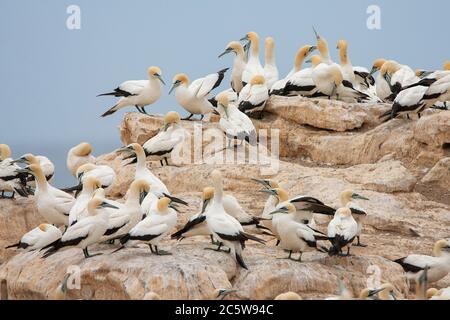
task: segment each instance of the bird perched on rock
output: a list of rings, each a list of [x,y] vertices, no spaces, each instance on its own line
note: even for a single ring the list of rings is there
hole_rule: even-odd
[[[358,227],[357,223],[353,217],[350,208],[344,207],[337,210],[333,218],[328,225],[328,237],[332,238],[332,246],[329,251],[329,255],[337,255],[335,254],[343,255],[342,250],[347,247],[347,253],[344,255],[349,257],[351,245],[358,232]]]

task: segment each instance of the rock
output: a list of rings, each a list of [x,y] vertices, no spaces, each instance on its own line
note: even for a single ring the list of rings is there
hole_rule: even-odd
[[[414,130],[414,136],[416,140],[427,145],[431,145],[440,148],[450,148],[450,111],[442,111],[435,113],[432,117],[428,116],[423,117],[417,121]]]

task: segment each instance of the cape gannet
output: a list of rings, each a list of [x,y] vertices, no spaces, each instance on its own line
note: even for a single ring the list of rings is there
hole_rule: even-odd
[[[342,255],[342,249],[347,248],[346,256],[350,256],[350,251],[351,245],[353,241],[357,234],[358,228],[357,222],[353,218],[350,208],[344,207],[338,209],[335,214],[333,218],[328,225],[328,237],[332,238],[332,246],[329,251],[329,255],[335,255],[337,254]]]
[[[33,229],[25,234],[18,243],[11,245],[6,247],[6,249],[11,248],[23,249],[26,251],[38,250],[43,248],[48,245],[58,240],[62,237],[62,233],[59,229],[52,225],[44,223]]]
[[[396,260],[394,261],[401,265],[407,274],[407,279],[416,281],[422,275],[425,267],[428,267],[428,280],[430,283],[438,281],[446,276],[450,271],[450,245],[448,241],[443,239],[436,242],[433,249],[433,256],[414,254]]]
[[[48,183],[42,170],[39,164],[33,164],[25,168],[17,171],[34,175],[36,180],[35,201],[39,213],[47,222],[58,226],[62,225],[69,226],[69,213],[75,202],[75,198],[71,195],[52,186]]]
[[[83,142],[70,149],[67,156],[66,164],[68,169],[72,174],[72,175],[76,177],[76,172],[78,168],[82,165],[89,163],[95,163],[95,158],[92,154],[92,147],[88,142]]]
[[[28,197],[28,192],[25,187],[27,182],[23,180],[17,172],[20,168],[14,161],[11,157],[11,150],[9,146],[5,144],[0,144],[0,191],[1,193],[0,198],[5,198],[5,192],[11,192],[11,196],[9,198],[13,199],[16,192],[20,195],[24,197]]]
[[[262,118],[262,113],[266,103],[269,98],[269,91],[267,86],[266,81],[263,75],[256,75],[251,78],[250,82],[246,84],[240,93],[238,101],[239,110],[254,117],[258,118]]]
[[[242,144],[244,140],[248,142],[254,146],[257,144],[257,137],[256,130],[252,122],[245,113],[241,112],[235,105],[229,102],[229,97],[227,93],[221,93],[216,97],[217,101],[217,110],[220,116],[219,124],[221,128],[224,132],[226,136],[229,140],[228,146],[231,146],[231,142],[235,139],[240,140]]]
[[[177,74],[173,80],[173,85],[169,92],[169,96],[174,89],[176,91],[175,95],[177,101],[184,109],[191,114],[186,118],[182,120],[189,120],[194,115],[201,114],[201,121],[204,116],[212,111],[212,106],[208,99],[209,93],[214,89],[220,86],[221,83],[228,68],[226,68],[217,72],[196,80],[189,84],[189,77],[185,74]]]
[[[113,185],[116,179],[116,174],[114,170],[110,166],[104,165],[96,165],[91,163],[87,163],[79,167],[76,172],[76,176],[78,180],[78,184],[75,186],[63,189],[64,191],[69,192],[77,191],[77,192],[81,190],[84,179],[89,178],[87,177],[92,177],[100,181],[101,187],[107,190],[109,188]]]
[[[87,208],[89,216],[76,223],[76,224],[69,227],[63,235],[61,239],[56,242],[47,250],[43,256],[44,259],[55,253],[62,248],[67,247],[75,247],[83,249],[84,257],[87,258],[93,257],[101,254],[90,255],[88,251],[89,246],[99,242],[106,231],[108,227],[108,212],[100,209],[108,208],[117,209],[118,208],[106,202],[102,199],[98,197],[94,197],[89,202]]]
[[[162,73],[160,67],[153,66],[147,69],[148,80],[133,80],[125,81],[112,92],[101,94],[98,96],[111,96],[120,97],[120,100],[112,107],[101,116],[104,117],[112,114],[122,108],[129,106],[135,106],[138,111],[147,115],[145,107],[154,103],[162,96],[162,85],[166,85],[165,84],[162,78]]]
[[[32,154],[26,154],[21,157],[13,161],[13,163],[25,164],[27,165],[34,164],[38,164],[40,165],[47,180],[47,181],[51,182],[55,172],[55,166],[47,157],[43,156],[35,156]],[[28,185],[32,187],[36,187],[35,186],[34,176],[31,175],[23,178],[26,179]]]
[[[214,238],[227,247],[230,248],[230,253],[241,267],[245,269],[248,269],[242,257],[242,251],[245,247],[245,242],[248,240],[252,240],[264,244],[265,241],[246,233],[238,220],[226,213],[223,203],[223,188],[222,175],[218,170],[214,170],[211,174],[212,181],[214,188],[214,197],[212,203],[206,212],[206,221],[209,229]]]
[[[275,43],[273,38],[268,36],[265,40],[265,55],[264,76],[265,78],[267,83],[267,87],[270,89],[275,82],[278,81],[279,77],[279,73],[278,69],[276,65],[275,56]]]
[[[353,245],[357,246],[366,247],[367,245],[361,243],[360,238],[362,230],[362,226],[365,219],[367,215],[366,211],[359,206],[353,200],[361,199],[362,200],[369,200],[369,199],[359,194],[355,193],[351,190],[344,190],[340,195],[340,201],[342,206],[350,208],[353,216],[358,225],[357,236],[356,235],[357,243]]]
[[[69,213],[69,226],[73,225],[78,221],[87,216],[88,216],[87,207],[88,203],[93,197],[94,193],[97,189],[101,188],[101,184],[99,180],[94,177],[88,177],[82,181],[82,189],[75,201]]]
[[[233,91],[239,94],[243,87],[242,80],[242,75],[247,63],[245,53],[243,47],[240,42],[232,41],[227,46],[223,53],[219,55],[219,58],[227,54],[231,53],[235,53],[235,57],[232,70],[231,77],[231,87]]]
[[[260,42],[258,34],[255,32],[248,32],[244,37],[239,40],[242,41],[246,41],[250,46],[250,54],[246,65],[242,75],[242,80],[244,87],[249,83],[254,76],[259,75],[264,75],[264,69],[261,64],[259,57],[259,42]]]
[[[148,216],[131,229],[125,236],[120,239],[122,246],[118,249],[116,251],[123,249],[126,243],[131,240],[138,240],[147,243],[152,253],[159,255],[170,255],[171,253],[158,249],[159,242],[170,232],[177,222],[177,212],[172,205],[172,201],[168,197],[164,197],[158,200],[157,205]]]

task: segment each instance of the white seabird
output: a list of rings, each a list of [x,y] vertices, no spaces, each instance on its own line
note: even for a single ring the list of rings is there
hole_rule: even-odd
[[[270,89],[275,82],[278,81],[279,77],[279,73],[278,69],[276,65],[274,49],[275,47],[275,43],[273,38],[268,36],[265,40],[265,55],[264,76],[265,78],[267,83],[267,87]]]
[[[235,139],[240,140],[242,144],[245,139],[248,142],[253,146],[257,144],[257,137],[256,130],[252,122],[245,113],[241,112],[235,105],[229,102],[229,98],[227,93],[221,93],[216,97],[217,101],[217,110],[220,116],[219,124],[226,136],[229,140],[229,146],[231,146],[231,142]]]
[[[259,42],[260,42],[258,34],[255,32],[248,32],[240,41],[248,41],[250,45],[250,54],[245,68],[242,75],[242,80],[244,87],[249,83],[254,76],[259,75],[264,75],[264,69],[261,64],[259,57]]]
[[[36,182],[35,198],[34,199],[39,213],[48,223],[59,226],[62,225],[69,226],[69,213],[75,202],[75,198],[71,195],[50,185],[47,181],[39,164],[33,164],[23,169],[19,169],[18,172],[28,173],[34,175]]]
[[[95,163],[96,159],[92,154],[92,147],[88,142],[83,142],[70,149],[67,156],[66,164],[68,169],[72,175],[76,177],[76,172],[78,168],[82,165],[89,163]]]
[[[25,181],[20,179],[20,175],[16,171],[21,168],[13,162],[15,161],[11,158],[11,150],[9,146],[5,144],[0,144],[0,188],[1,194],[0,198],[5,198],[5,192],[11,192],[10,198],[13,199],[16,192],[23,197],[27,197],[28,193],[25,187]]]
[[[176,91],[175,95],[177,101],[184,109],[190,113],[190,115],[182,120],[188,120],[194,115],[201,114],[201,121],[204,116],[213,110],[211,103],[208,100],[209,93],[220,85],[228,68],[226,68],[217,72],[196,80],[189,84],[189,77],[185,74],[177,74],[173,80],[173,85],[169,92],[169,96],[174,89]]]
[[[346,256],[350,256],[350,251],[351,245],[358,232],[358,226],[352,215],[350,208],[344,207],[338,209],[335,214],[333,218],[328,225],[328,237],[332,238],[332,246],[329,251],[329,255],[335,255],[337,254],[342,255],[342,249],[347,248]]]
[[[70,226],[63,235],[61,239],[54,243],[45,253],[43,257],[45,258],[55,253],[62,248],[67,247],[75,247],[83,249],[84,257],[87,258],[93,257],[101,254],[90,255],[88,251],[89,246],[99,242],[108,227],[108,212],[100,209],[109,208],[117,209],[118,208],[104,201],[101,198],[95,197],[90,200],[87,207],[88,209],[89,216],[83,219],[74,225]]]
[[[427,274],[428,280],[430,283],[438,281],[446,276],[450,271],[450,245],[448,241],[443,239],[436,242],[433,249],[433,256],[414,254],[395,260],[395,262],[401,265],[407,274],[408,279],[417,281],[419,277],[423,274],[424,268],[429,267]]]
[[[285,203],[272,212],[272,214],[278,214],[276,226],[280,241],[280,245],[282,249],[289,251],[288,259],[289,259],[301,262],[303,252],[310,251],[318,249],[317,240],[330,240],[330,238],[325,235],[314,230],[305,224],[297,222],[295,217],[298,213],[297,208],[291,203]],[[300,254],[298,259],[292,259],[292,253],[300,253]],[[302,218],[298,217],[297,220]]]
[[[94,193],[97,189],[101,188],[101,184],[99,180],[94,177],[88,177],[83,180],[82,187],[81,191],[75,201],[69,213],[69,226],[73,225],[78,221],[87,216],[88,216],[87,208],[88,202],[93,198]]]
[[[149,245],[151,252],[157,255],[170,255],[171,253],[158,249],[159,242],[170,232],[177,222],[177,213],[171,203],[172,202],[168,197],[164,197],[159,199],[156,206],[148,216],[132,228],[125,236],[120,239],[122,246],[116,251],[121,250],[128,241],[133,240],[138,240],[146,243]]]
[[[251,78],[250,83],[247,83],[240,93],[238,101],[239,110],[247,114],[253,115],[259,118],[263,117],[261,116],[266,103],[269,98],[269,91],[265,79],[263,75],[256,75]]]
[[[130,80],[124,82],[116,88],[113,92],[101,94],[98,96],[110,96],[121,97],[121,99],[112,107],[101,116],[104,117],[112,114],[122,108],[129,106],[135,106],[139,112],[146,114],[145,106],[152,104],[160,98],[162,93],[162,85],[165,84],[162,78],[162,73],[160,67],[153,66],[148,69],[148,80]]]
[[[92,177],[96,179],[100,182],[102,188],[108,190],[114,183],[116,179],[116,174],[114,170],[110,166],[106,165],[96,165],[91,163],[87,163],[79,167],[76,172],[76,176],[78,180],[78,184],[75,186],[63,189],[65,192],[80,191],[82,187],[83,180],[89,177]]]
[[[32,154],[26,154],[13,161],[15,163],[22,163],[28,165],[35,164],[39,164],[42,169],[47,181],[51,182],[55,172],[55,167],[54,165],[47,157],[43,156],[35,156]],[[35,186],[35,184],[34,177],[32,176],[28,176],[27,178],[26,176],[27,184],[33,187]]]
[[[23,249],[26,251],[38,250],[43,248],[48,245],[58,240],[62,237],[62,233],[59,229],[52,225],[44,223],[33,229],[25,234],[18,243],[11,245],[6,247],[6,249],[10,248],[14,248]]]
[[[227,54],[231,53],[235,53],[235,57],[232,70],[231,77],[231,87],[233,91],[239,94],[243,87],[242,80],[242,75],[247,63],[245,53],[241,43],[236,41],[231,41],[227,46],[223,53],[219,55],[219,58]]]
[[[220,243],[231,249],[230,253],[242,268],[248,269],[242,257],[242,251],[245,247],[245,241],[249,240],[253,240],[263,244],[266,242],[245,232],[238,220],[226,213],[223,203],[223,188],[222,175],[218,170],[214,170],[211,174],[212,181],[214,188],[214,197],[212,203],[206,212],[206,220],[209,229],[214,238],[220,241]]]
[[[351,190],[344,190],[340,195],[340,201],[342,206],[350,208],[353,216],[358,225],[358,229],[356,238],[357,240],[356,246],[366,247],[367,245],[361,243],[360,238],[362,230],[362,226],[364,221],[367,214],[365,210],[361,208],[358,204],[351,200],[353,199],[355,200],[359,199],[364,200],[370,200],[362,195],[356,193]]]

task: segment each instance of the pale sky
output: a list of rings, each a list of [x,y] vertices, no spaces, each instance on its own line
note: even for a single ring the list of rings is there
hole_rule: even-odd
[[[384,57],[397,60],[414,68],[435,69],[441,67],[444,61],[450,59],[450,42],[448,38],[448,17],[450,2],[445,0],[421,1],[371,1],[359,0],[335,1],[249,1],[229,0],[225,1],[181,0],[164,1],[130,0],[126,1],[104,0],[0,0],[0,80],[2,91],[0,142],[10,144],[15,157],[27,152],[46,155],[57,164],[56,185],[70,184],[71,178],[65,166],[66,151],[81,141],[92,142],[96,154],[106,153],[121,145],[117,129],[125,110],[106,118],[100,118],[101,114],[114,104],[114,98],[96,98],[97,94],[113,89],[124,80],[146,78],[146,69],[152,65],[160,66],[167,86],[161,100],[146,109],[150,112],[161,113],[173,110],[184,112],[177,104],[174,96],[167,96],[174,73],[186,72],[192,80],[231,65],[232,55],[217,59],[229,41],[238,40],[248,31],[257,31],[261,37],[271,36],[275,38],[277,65],[283,77],[292,67],[293,57],[299,47],[315,41],[312,25],[329,41],[333,57],[337,60],[336,41],[343,38],[349,41],[349,55],[354,65],[370,66],[374,59]],[[67,7],[73,4],[81,7],[81,30],[68,30],[66,26]],[[381,30],[369,30],[366,25],[368,6],[374,4],[381,8]],[[229,82],[228,77],[221,86],[223,90]]]

